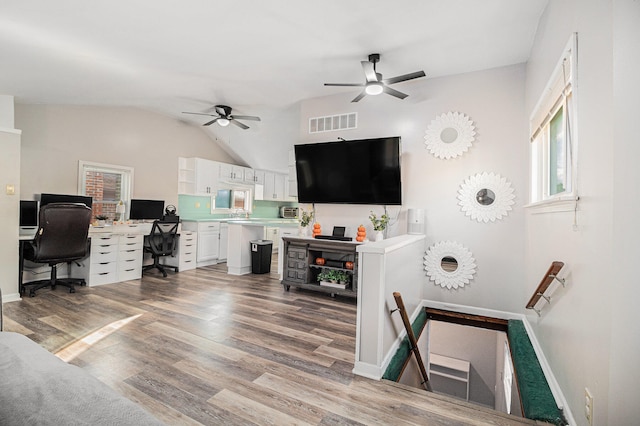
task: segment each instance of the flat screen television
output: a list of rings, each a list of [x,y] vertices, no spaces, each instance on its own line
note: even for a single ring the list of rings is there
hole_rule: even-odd
[[[164,200],[155,200],[133,199],[131,201],[129,218],[133,220],[151,220],[162,219],[164,212]]]
[[[400,137],[381,138],[294,145],[297,177],[298,201],[302,203],[333,203],[387,205],[402,205],[401,189]]]
[[[60,194],[42,193],[40,197],[40,207],[44,206],[51,203],[82,203],[91,209],[92,205],[92,197],[88,196],[74,195]]]

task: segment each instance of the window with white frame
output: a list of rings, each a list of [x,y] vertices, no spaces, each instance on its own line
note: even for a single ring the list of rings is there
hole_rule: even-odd
[[[530,203],[565,199],[567,196],[573,198],[575,190],[577,133],[576,120],[577,35],[573,34],[567,46],[530,118],[531,165]]]
[[[133,168],[121,166],[81,161],[79,162],[78,183],[78,192],[80,195],[91,196],[93,199],[92,212],[94,218],[99,215],[107,216],[111,220],[123,220],[130,204],[131,194],[131,189],[133,185]],[[124,208],[118,208],[121,202]]]

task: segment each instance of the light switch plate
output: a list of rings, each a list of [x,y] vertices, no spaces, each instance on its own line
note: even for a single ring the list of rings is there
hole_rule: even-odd
[[[6,187],[6,194],[9,195],[15,195],[15,185],[11,184],[7,184]]]
[[[588,388],[585,388],[585,417],[587,418],[589,426],[593,425],[593,397]]]

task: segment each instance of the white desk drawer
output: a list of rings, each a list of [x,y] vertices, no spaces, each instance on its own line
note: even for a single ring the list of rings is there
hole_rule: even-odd
[[[99,245],[111,245],[118,244],[119,239],[119,235],[105,234],[92,234],[91,237],[91,246],[93,247]]]
[[[106,263],[115,262],[118,256],[118,252],[116,251],[115,247],[97,247],[96,250],[92,249],[90,258],[91,258],[91,265],[98,264],[102,264]]]
[[[133,267],[137,267],[142,265],[142,257],[138,251],[138,255],[125,258],[120,258],[118,262],[118,270],[129,269]]]
[[[93,273],[93,268],[89,281],[88,285],[91,286],[99,285],[117,282],[117,274],[115,270],[110,272]]]
[[[107,262],[103,263],[92,263],[91,266],[91,274],[100,273],[112,272],[116,272],[117,268],[117,263],[115,262]]]
[[[139,262],[142,262],[142,249],[121,249],[118,258],[118,260],[122,261],[123,260],[135,260]]]
[[[180,259],[179,267],[179,271],[184,271],[197,268],[196,267],[196,262],[195,255],[193,259]]]
[[[142,267],[139,262],[136,266],[132,265],[124,269],[120,269],[118,275],[118,281],[126,281],[131,280],[140,279],[142,275]]]

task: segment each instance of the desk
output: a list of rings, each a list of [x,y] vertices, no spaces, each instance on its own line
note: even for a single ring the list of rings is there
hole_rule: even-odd
[[[91,242],[91,247],[88,257],[72,263],[70,274],[85,279],[88,286],[93,286],[141,278],[143,261],[143,238],[151,232],[152,223],[138,223],[136,224],[122,224],[110,226],[92,226],[89,231],[89,238]],[[188,249],[191,245],[191,233],[187,231],[183,243],[176,252],[177,261],[183,269],[190,269],[190,265],[196,266],[188,256],[195,256],[195,251]],[[22,232],[19,236],[19,289],[20,295],[24,294],[23,280],[24,276],[24,244],[34,239],[36,230],[31,234]],[[186,259],[181,259],[182,253]],[[181,231],[180,224],[177,232]]]

